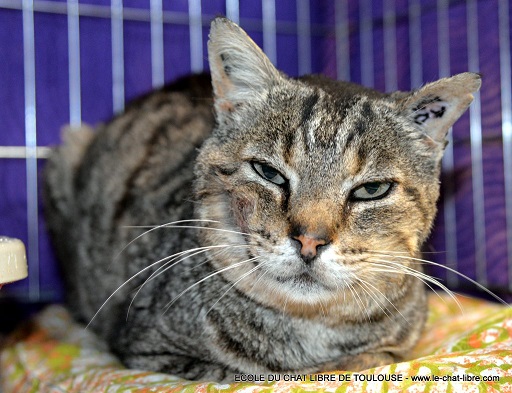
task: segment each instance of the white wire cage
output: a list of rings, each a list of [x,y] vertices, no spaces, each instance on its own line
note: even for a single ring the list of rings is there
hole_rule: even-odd
[[[226,15],[246,29],[277,66],[293,76],[314,72],[345,80],[350,80],[385,91],[402,90],[418,87],[425,82],[466,70],[484,73],[484,85],[467,115],[454,127],[443,163],[443,193],[436,230],[431,239],[432,248],[439,252],[428,257],[458,270],[499,292],[512,292],[512,148],[510,26],[509,0],[463,1],[435,0],[321,0],[262,1],[236,0],[217,1],[107,0],[0,0],[0,52],[10,66],[0,66],[0,98],[4,104],[0,110],[3,131],[0,137],[0,187],[4,190],[0,205],[2,215],[1,234],[23,238],[27,246],[30,276],[25,282],[7,288],[0,295],[32,302],[53,301],[60,298],[55,261],[49,247],[41,213],[40,192],[40,172],[50,145],[57,143],[60,125],[68,124],[93,123],[106,120],[111,114],[122,110],[127,100],[188,72],[200,72],[206,69],[206,44],[209,22],[218,14]],[[439,272],[452,287],[465,287],[455,274]]]

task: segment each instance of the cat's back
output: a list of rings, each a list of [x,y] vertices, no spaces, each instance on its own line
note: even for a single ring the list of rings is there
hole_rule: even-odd
[[[98,307],[127,277],[140,269],[152,252],[158,255],[158,236],[149,236],[147,241],[139,242],[118,257],[119,252],[143,229],[126,228],[133,225],[150,226],[192,217],[191,187],[194,163],[198,149],[212,130],[214,123],[210,75],[205,74],[186,77],[134,101],[128,105],[125,111],[94,131],[86,127],[67,131],[64,136],[64,143],[54,150],[45,167],[45,201],[48,223],[63,270],[69,302],[80,320],[88,320]]]

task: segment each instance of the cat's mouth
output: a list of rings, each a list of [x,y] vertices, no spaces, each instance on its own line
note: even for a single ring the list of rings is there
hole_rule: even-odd
[[[303,271],[297,274],[289,276],[278,276],[274,278],[280,283],[291,285],[303,288],[317,287],[319,286],[324,287],[323,283],[317,278],[309,271]]]
[[[308,272],[302,272],[302,273],[295,275],[287,277],[280,276],[276,277],[277,281],[282,283],[286,282],[307,283],[312,283],[318,281]]]

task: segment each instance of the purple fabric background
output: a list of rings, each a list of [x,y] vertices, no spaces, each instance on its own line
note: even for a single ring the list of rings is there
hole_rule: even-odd
[[[488,287],[505,296],[509,291],[506,239],[505,202],[500,90],[498,22],[498,0],[480,0],[478,4],[479,23],[471,28],[478,29],[480,69],[484,82],[481,92],[486,244]],[[61,126],[69,122],[69,89],[67,15],[35,11],[35,45],[37,142],[40,147],[58,144]],[[0,125],[0,146],[23,146],[25,142],[23,22],[21,9],[5,9],[0,1]],[[80,16],[80,49],[82,121],[93,124],[109,119],[113,112],[111,22],[109,18]],[[467,113],[453,128],[455,163],[454,172],[443,174],[443,184],[452,184],[456,201],[458,269],[473,278],[477,278],[476,272],[469,117]],[[24,159],[2,159],[0,163],[0,234],[19,238],[28,242],[26,169]],[[150,26],[148,22],[128,20],[124,22],[124,49],[125,95],[128,100],[151,89]],[[311,48],[311,71],[336,77],[335,9],[333,1],[309,1],[312,27]],[[276,16],[278,31],[276,39],[278,68],[293,76],[298,74],[298,44],[296,32],[287,28],[297,22],[297,6],[295,1],[276,0]],[[185,22],[164,25],[164,46],[165,80],[170,81],[190,71],[189,27]],[[421,0],[421,45],[423,81],[432,81],[439,77],[437,42],[436,0]],[[458,1],[450,4],[449,19],[450,70],[452,74],[468,70],[467,25],[466,2]],[[396,0],[396,74],[399,90],[411,89],[411,65],[408,8],[408,0]],[[45,231],[43,218],[39,218],[39,253],[40,259],[39,300],[48,301],[60,300],[62,293],[55,262]],[[384,65],[383,0],[371,2],[373,34],[373,77],[376,89],[385,90]],[[350,38],[350,76],[352,81],[361,83],[360,16],[362,1],[349,1],[348,10]],[[259,45],[263,44],[261,1],[239,0],[241,24]],[[442,199],[436,228],[428,244],[426,257],[440,263],[446,263],[443,210]],[[28,300],[29,281],[24,281],[4,288],[0,296]],[[225,1],[202,1],[203,18],[226,13]],[[164,11],[188,13],[188,0],[173,0],[164,4]],[[148,10],[148,1],[125,0],[124,7]],[[207,67],[206,44],[208,28],[203,26],[203,65]],[[87,0],[79,4],[110,5],[107,0]],[[435,273],[445,280],[445,271],[436,269]],[[461,280],[458,284],[463,288],[470,285]],[[39,173],[45,161],[39,160]]]

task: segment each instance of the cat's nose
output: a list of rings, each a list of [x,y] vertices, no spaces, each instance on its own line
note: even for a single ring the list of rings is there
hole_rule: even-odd
[[[300,254],[302,259],[307,263],[311,263],[316,256],[318,252],[320,247],[328,244],[329,242],[328,240],[306,234],[302,234],[295,236],[291,237],[296,240],[300,243]]]

